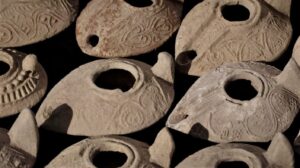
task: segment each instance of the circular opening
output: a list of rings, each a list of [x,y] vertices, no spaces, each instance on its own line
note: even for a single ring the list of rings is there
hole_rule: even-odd
[[[240,100],[244,101],[245,100],[250,100],[254,98],[258,93],[258,92],[252,84],[253,83],[249,80],[241,79],[235,79],[237,80],[229,81],[225,86],[225,90],[226,92],[231,98]]]
[[[193,59],[195,59],[197,55],[196,51],[192,50],[188,50],[190,51],[185,51],[180,53],[177,58],[177,63],[181,64],[182,65],[186,65],[191,63]]]
[[[246,163],[239,161],[234,161],[230,162],[221,162],[218,166],[217,168],[249,168],[249,167]]]
[[[9,64],[5,63],[7,62],[0,61],[0,76],[5,74],[9,71],[10,67]]]
[[[127,157],[124,153],[108,151],[106,152],[102,151],[104,152],[96,152],[93,157],[92,161],[93,165],[97,167],[98,168],[114,168],[123,166],[126,162],[127,161]]]
[[[112,69],[101,73],[96,77],[95,82],[96,85],[101,88],[112,90],[116,89],[120,89],[124,92],[125,92],[132,88],[136,80],[134,76],[128,71],[119,69]]]
[[[93,47],[97,46],[99,42],[99,37],[96,35],[91,35],[88,39],[88,44],[89,44]]]
[[[143,7],[147,7],[152,5],[154,3],[150,0],[125,0],[125,2],[126,2],[132,6],[142,8]]]
[[[244,21],[249,19],[250,15],[250,14],[249,10],[245,7],[241,5],[237,4],[238,5],[226,5],[222,7],[222,14],[225,19],[229,21]]]

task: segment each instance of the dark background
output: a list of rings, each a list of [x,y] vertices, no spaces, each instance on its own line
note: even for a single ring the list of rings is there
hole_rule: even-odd
[[[69,28],[57,35],[49,39],[39,43],[18,48],[16,49],[26,53],[33,53],[37,55],[40,63],[43,65],[48,75],[49,82],[48,87],[48,92],[57,83],[70,72],[79,66],[94,60],[97,60],[98,58],[85,55],[81,51],[77,44],[75,37],[75,22]],[[42,129],[40,129],[40,147],[35,167],[38,168],[43,167],[46,165],[64,149],[73,144],[85,138],[60,134]],[[205,140],[197,139],[187,135],[171,130],[174,139],[176,144],[176,149],[172,163],[172,168],[189,155],[199,150],[214,144]],[[282,69],[290,58],[294,44],[300,32],[300,0],[292,0],[291,17],[294,33],[290,46],[280,59],[269,64],[273,65],[280,69]],[[176,72],[175,87],[175,99],[169,113],[170,113],[176,104],[192,84],[196,81],[197,77],[188,76]],[[144,130],[126,136],[151,144],[152,144],[157,134],[164,126],[167,119],[167,116],[154,125]],[[174,47],[176,34],[174,34],[172,38],[159,48],[149,53],[135,57],[130,57],[133,59],[137,59],[152,65],[157,61],[157,54],[161,51],[167,51],[174,55]],[[297,134],[300,126],[299,114],[293,124],[285,134],[292,143]],[[0,119],[0,126],[9,129],[17,116],[13,116],[4,119]],[[186,0],[184,4],[184,15],[194,6],[203,0]],[[89,0],[80,0],[80,11],[85,7]],[[269,143],[250,143],[261,147],[267,149]],[[299,167],[300,163],[299,155],[295,154],[296,163],[295,167]],[[32,108],[34,112],[38,111],[39,104]]]

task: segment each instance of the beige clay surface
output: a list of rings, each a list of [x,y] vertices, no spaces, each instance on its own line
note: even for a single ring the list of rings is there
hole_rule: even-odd
[[[293,150],[289,142],[284,135],[279,133],[275,136],[270,145],[267,151],[252,145],[245,144],[231,143],[225,144],[221,144],[209,147],[199,151],[193,154],[180,163],[176,168],[218,168],[219,164],[223,162],[228,162],[239,161],[243,162],[248,165],[249,168],[294,168],[294,155]]]
[[[82,51],[88,55],[106,58],[124,57],[133,56],[149,52],[159,47],[170,38],[173,33],[179,28],[181,21],[181,14],[183,5],[182,2],[175,0],[150,0],[151,4],[140,6],[133,5],[136,3],[142,3],[147,0],[139,1],[125,0],[92,0],[81,13],[77,20],[76,33],[77,41]],[[129,3],[131,1],[134,3]]]
[[[0,56],[1,70],[5,64],[8,68],[0,74],[0,118],[12,115],[17,113],[25,108],[29,108],[37,104],[44,95],[46,91],[47,85],[47,76],[42,66],[38,62],[36,56],[32,54],[26,54],[10,49],[0,49]]]
[[[38,125],[53,131],[75,135],[95,136],[99,135],[124,134],[135,132],[143,129],[153,124],[165,115],[171,105],[174,96],[173,83],[174,69],[172,56],[167,53],[160,53],[156,64],[152,67],[144,63],[138,61],[126,59],[116,59],[98,60],[81,66],[73,71],[58,83],[50,92],[42,104],[36,116]],[[104,75],[111,72],[108,76],[104,79]],[[109,87],[103,86],[107,81]],[[97,84],[98,78],[103,79]],[[125,85],[127,89],[122,88]]]
[[[9,131],[2,129],[0,131],[0,168],[32,168],[36,159],[38,150],[39,142],[39,135],[37,125],[33,113],[28,109],[24,109],[19,115],[17,119]]]
[[[147,144],[129,138],[118,136],[105,136],[101,137],[89,138],[69,147],[63,151],[53,160],[45,168],[96,168],[96,165],[94,164],[95,154],[103,152],[118,152],[126,155],[127,159],[125,163],[118,167],[127,168],[166,168],[170,167],[171,160],[175,147],[171,134],[169,133],[167,129],[163,129],[158,135],[153,145],[149,147]],[[99,163],[99,164],[101,168],[101,163]]]
[[[292,29],[289,16],[290,12],[291,0],[270,0],[266,1],[262,0],[204,0],[191,10],[184,19],[178,33],[176,40],[176,62],[181,71],[188,74],[198,76],[225,63],[234,63],[244,61],[272,61],[279,58],[289,45],[292,34]],[[242,9],[249,11],[249,16],[244,18],[234,18],[242,15]]]
[[[71,22],[75,20],[75,17],[77,13],[78,4],[78,0],[0,0],[0,47],[12,47],[21,46],[38,42],[46,39],[51,37],[60,32],[69,26]]]
[[[275,68],[262,63],[250,62],[227,64],[217,68],[197,80],[177,105],[169,117],[167,123],[168,127],[172,128],[181,132],[212,141],[217,142],[246,141],[262,142],[271,140],[277,132],[282,132],[289,128],[299,110],[299,102],[300,92],[299,88],[300,80],[300,37],[294,48],[293,56],[292,57],[282,72]],[[247,90],[252,91],[248,96]]]

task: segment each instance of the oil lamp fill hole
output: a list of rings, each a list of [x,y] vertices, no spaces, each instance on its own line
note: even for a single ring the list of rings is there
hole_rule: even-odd
[[[109,151],[99,151],[95,153],[92,159],[92,164],[98,168],[102,167],[105,168],[115,168],[123,166],[126,162],[127,161],[127,157],[124,153]]]
[[[250,100],[254,98],[258,93],[258,92],[254,86],[253,86],[251,81],[250,80],[242,79],[236,79],[234,80],[228,81],[225,86],[225,90],[228,95],[229,96],[234,99],[240,100],[243,101]]]
[[[121,91],[126,92],[131,89],[134,85],[136,81],[135,77],[128,71],[120,69],[111,69],[106,71],[105,71],[97,75],[94,81],[94,82],[98,87],[111,90],[118,89],[123,90]]]
[[[226,5],[222,7],[221,11],[224,18],[225,19],[229,21],[235,22],[238,21],[245,21],[249,19],[250,15],[250,14],[249,10],[245,7],[241,5],[237,4],[238,5]]]
[[[0,61],[0,76],[5,74],[9,71],[10,67],[9,64],[5,63],[7,62]]]
[[[150,0],[125,0],[125,2],[126,2],[132,6],[140,8],[152,6],[151,5],[154,3]]]
[[[249,167],[246,163],[239,161],[225,161],[227,162],[222,162],[216,167],[219,168],[249,168]]]

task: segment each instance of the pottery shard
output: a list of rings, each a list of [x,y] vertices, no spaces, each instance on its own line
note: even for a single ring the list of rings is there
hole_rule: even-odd
[[[39,140],[38,130],[37,125],[32,112],[28,109],[24,109],[19,116],[12,127],[9,131],[4,130],[0,130],[0,168],[29,168],[33,167],[37,154],[38,150]]]
[[[118,136],[107,136],[91,138],[82,141],[76,144],[71,146],[63,151],[53,160],[45,168],[93,168],[98,167],[95,163],[97,161],[100,167],[106,167],[99,160],[106,161],[100,158],[97,158],[97,154],[102,153],[108,152],[112,152],[121,154],[126,155],[126,160],[122,165],[118,165],[117,167],[126,168],[166,168],[170,167],[171,158],[174,151],[174,143],[172,138],[170,134],[167,129],[163,129],[160,133],[153,145],[149,147],[147,144],[129,138]],[[113,161],[117,162],[117,158],[110,156],[114,158],[106,158],[113,162]],[[151,152],[149,148],[156,152]],[[154,158],[154,160],[150,160]],[[95,159],[99,159],[98,161]]]
[[[137,55],[145,53],[157,48],[170,38],[173,33],[179,28],[181,21],[182,2],[174,0],[149,0],[150,4],[141,4],[148,1],[146,0],[138,4],[140,0],[134,2],[123,0],[92,0],[81,13],[77,20],[76,31],[76,35],[77,41],[82,51],[87,54],[93,56],[106,58],[119,57],[125,57]]]
[[[175,48],[176,52],[176,62],[181,71],[190,75],[201,76],[205,72],[215,68],[225,63],[234,63],[244,61],[272,61],[280,57],[289,45],[292,34],[292,29],[289,17],[291,0],[269,0],[265,1],[259,0],[205,0],[191,10],[184,19],[177,35]]]
[[[231,143],[225,144],[221,144],[206,148],[195,153],[190,156],[180,163],[176,168],[197,168],[201,167],[206,168],[218,168],[219,165],[225,162],[232,162],[237,161],[245,163],[250,168],[294,168],[294,164],[293,151],[289,142],[282,134],[279,134],[274,137],[267,151],[252,145],[244,144],[235,144]]]
[[[166,53],[160,53],[158,61],[152,68],[148,65],[141,62],[127,59],[116,59],[98,60],[82,66],[73,71],[58,83],[47,96],[40,108],[36,116],[38,125],[54,131],[75,135],[82,135],[91,136],[117,134],[125,134],[135,132],[143,129],[153,124],[166,114],[173,100],[174,95],[173,84],[174,66],[170,55]]]
[[[35,55],[31,54],[26,55],[26,54],[10,49],[0,49],[0,112],[0,117],[4,117],[15,114],[24,108],[31,107],[38,103],[44,95],[46,91],[47,85],[47,76],[42,66],[39,64]]]
[[[216,142],[247,141],[262,142],[271,140],[276,133],[285,131],[289,128],[298,112],[300,106],[299,101],[300,93],[299,89],[300,77],[300,60],[300,38],[294,48],[293,55],[287,65],[282,72],[273,67],[261,63],[249,62],[224,65],[210,72],[205,74],[197,80],[182,99],[177,105],[169,117],[167,123],[168,126],[179,131],[201,138]]]
[[[12,47],[21,46],[38,42],[46,39],[51,37],[60,32],[70,25],[71,22],[75,20],[76,15],[78,6],[78,0],[0,0],[0,47]]]

